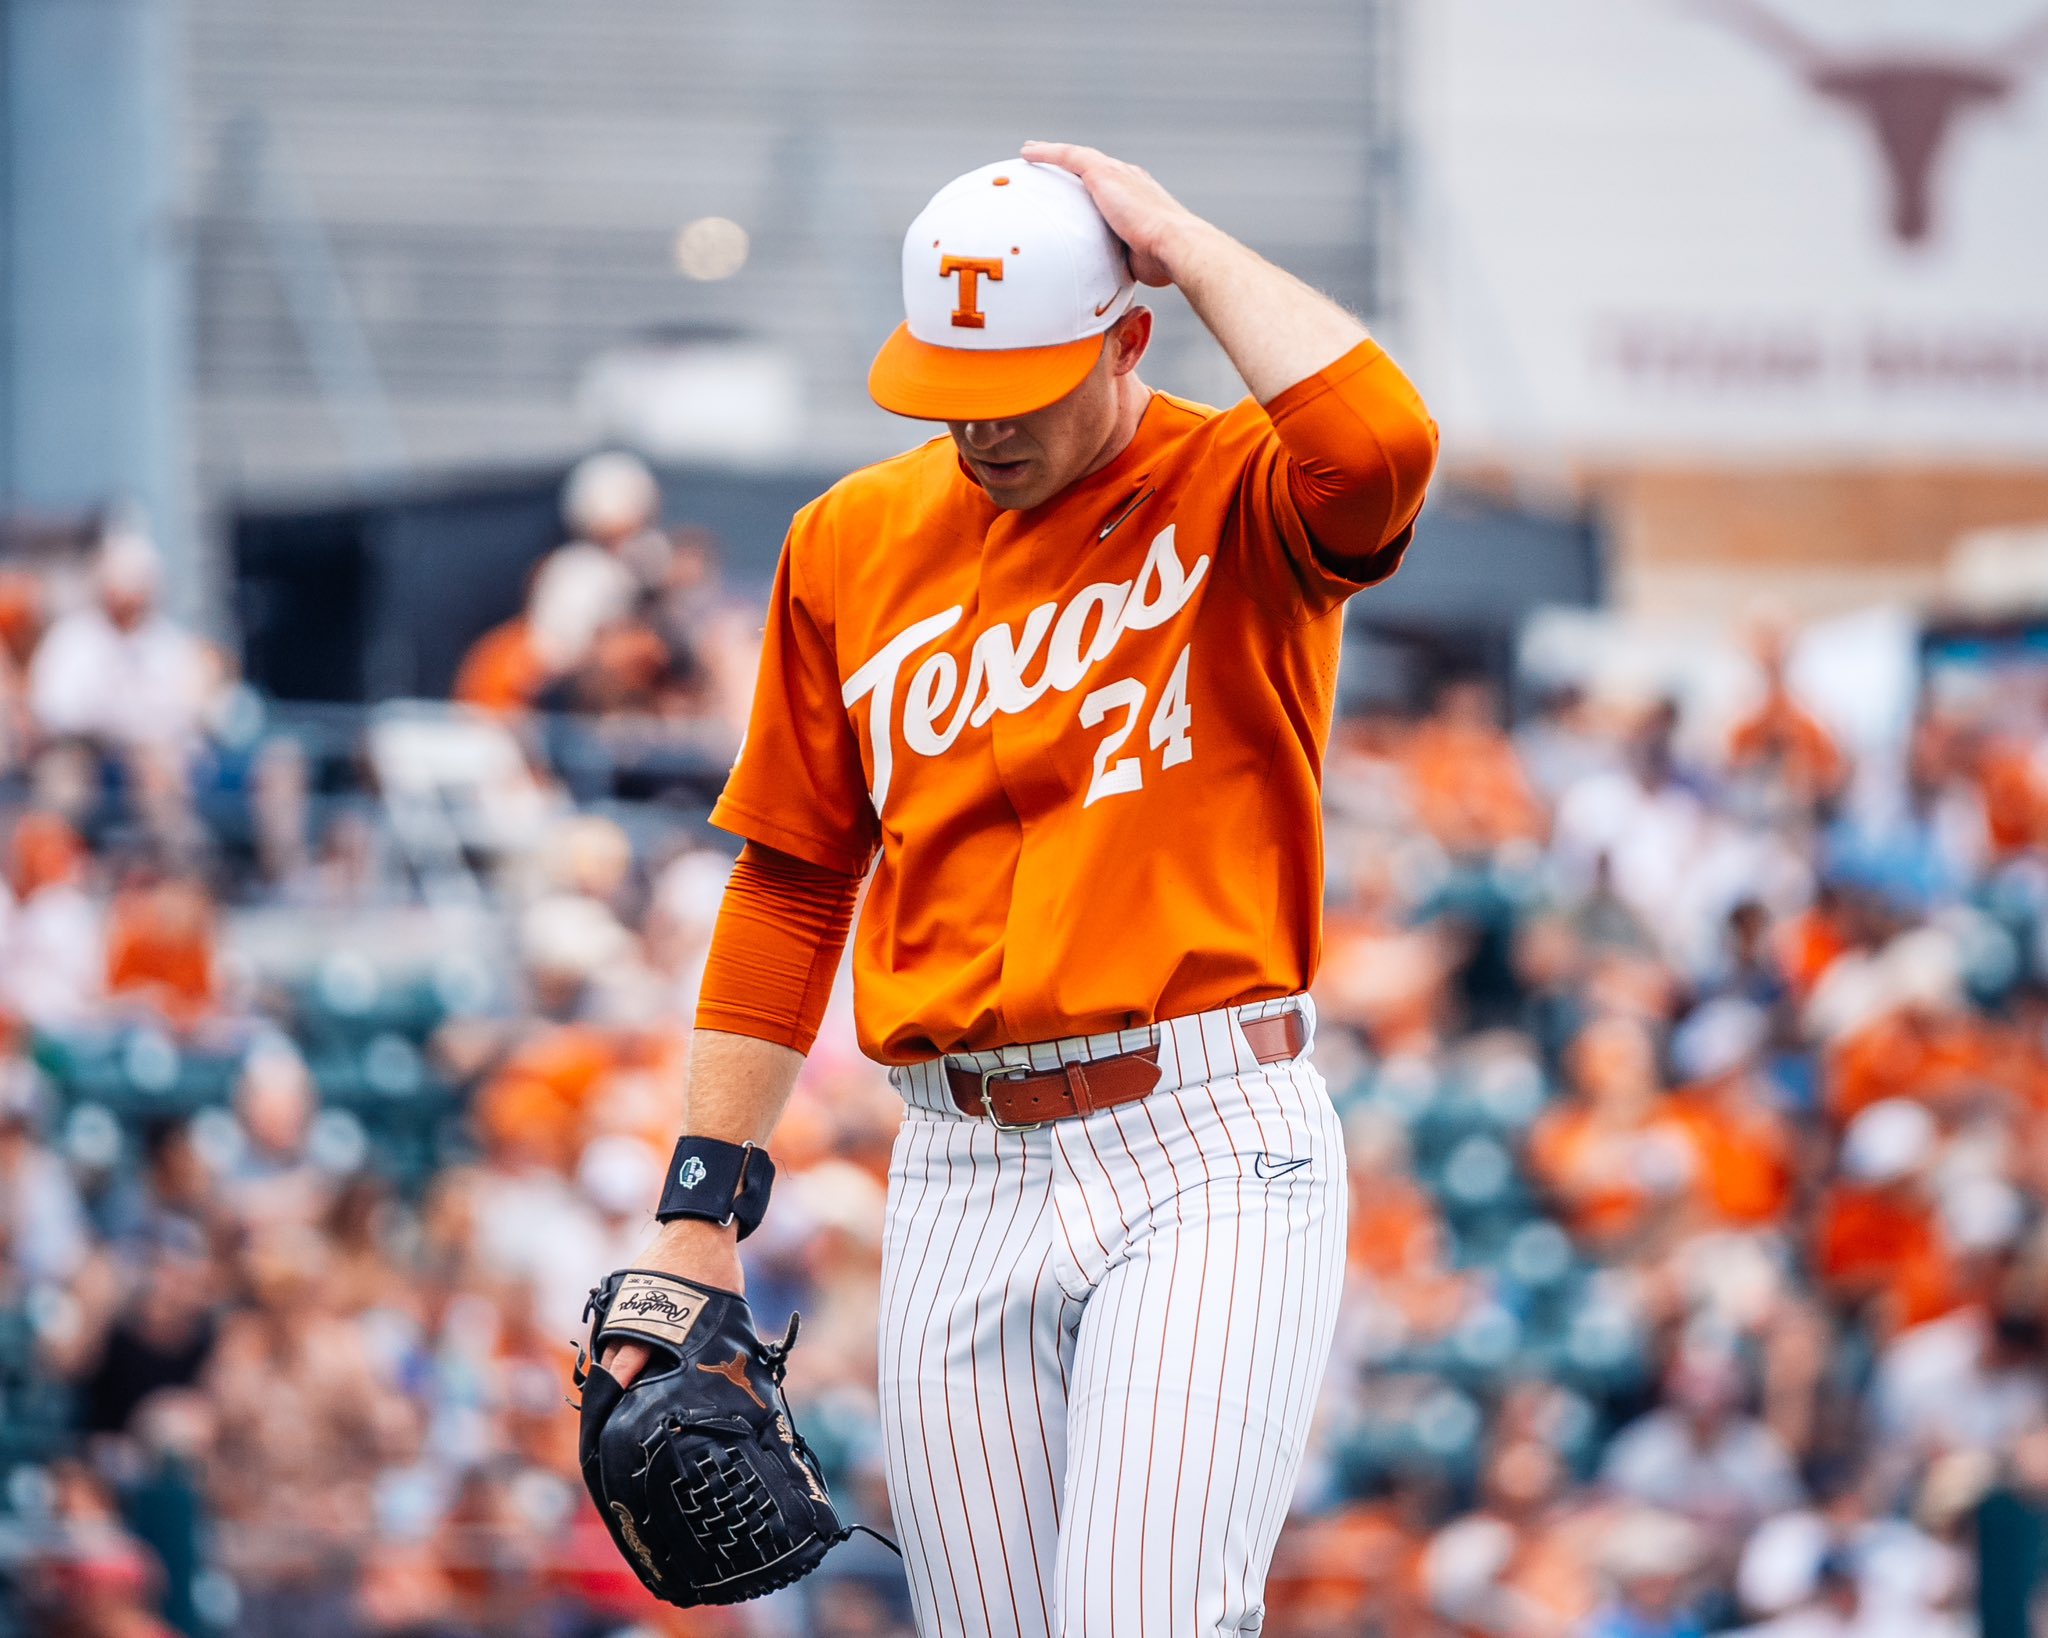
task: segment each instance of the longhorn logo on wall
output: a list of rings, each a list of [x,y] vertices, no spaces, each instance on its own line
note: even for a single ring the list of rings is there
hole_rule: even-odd
[[[2048,58],[2048,14],[2007,40],[1972,56],[1929,49],[1888,48],[1863,53],[1821,44],[1755,0],[1692,0],[1695,8],[1731,27],[1791,67],[1817,96],[1844,107],[1866,125],[1889,184],[1890,232],[1902,246],[1917,247],[1931,239],[1936,225],[1935,193],[1945,150],[1964,116],[2009,103]]]

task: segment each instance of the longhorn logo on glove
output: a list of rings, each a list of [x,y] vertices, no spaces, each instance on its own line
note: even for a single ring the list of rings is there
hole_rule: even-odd
[[[743,1392],[758,1406],[765,1409],[765,1404],[753,1388],[746,1375],[746,1355],[737,1351],[732,1360],[722,1365],[699,1363],[696,1368],[700,1371],[723,1377]]]

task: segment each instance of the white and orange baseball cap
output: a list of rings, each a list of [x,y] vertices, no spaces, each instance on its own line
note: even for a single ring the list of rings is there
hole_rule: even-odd
[[[886,410],[917,419],[955,421],[1001,420],[1027,414],[1061,399],[1081,383],[1100,355],[1103,334],[1130,308],[1136,289],[1124,251],[1076,177],[1060,168],[1013,159],[982,167],[952,181],[936,194],[907,230],[901,260],[906,319],[882,346],[869,372],[869,393]]]

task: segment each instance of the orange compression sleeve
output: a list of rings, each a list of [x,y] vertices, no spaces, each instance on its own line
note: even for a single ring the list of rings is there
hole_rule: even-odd
[[[807,1053],[816,1038],[854,913],[861,878],[810,863],[750,841],[742,848],[727,885],[712,936],[695,1019],[698,1028],[751,1036]]]
[[[1266,408],[1288,458],[1288,488],[1320,557],[1351,579],[1370,582],[1392,572],[1437,460],[1438,430],[1413,385],[1377,344],[1367,340],[1329,366],[1278,395]]]

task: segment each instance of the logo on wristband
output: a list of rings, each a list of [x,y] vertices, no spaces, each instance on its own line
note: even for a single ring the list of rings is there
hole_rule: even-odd
[[[706,1178],[707,1170],[701,1159],[694,1155],[685,1159],[678,1171],[677,1180],[680,1186],[686,1190],[692,1190]]]

